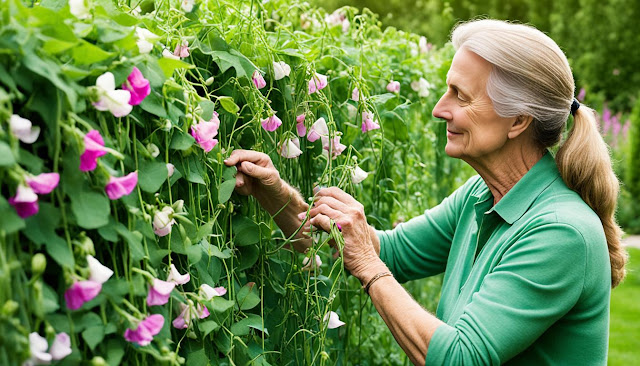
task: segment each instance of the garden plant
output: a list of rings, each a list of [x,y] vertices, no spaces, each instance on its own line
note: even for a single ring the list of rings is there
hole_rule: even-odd
[[[351,278],[327,242],[334,239],[340,252],[341,232],[313,233],[314,245],[305,253],[299,253],[253,198],[234,193],[236,168],[223,163],[235,148],[267,152],[285,180],[310,199],[316,186],[337,186],[356,196],[365,206],[370,225],[386,230],[437,203],[470,176],[470,169],[444,155],[445,125],[431,117],[431,108],[445,89],[444,82],[453,48],[428,49],[419,36],[389,28],[382,31],[375,15],[346,7],[329,14],[306,3],[282,0],[260,1],[245,0],[175,1],[47,0],[33,2],[2,0],[0,10],[0,217],[0,365],[63,364],[278,365],[403,364],[407,362],[355,278]],[[422,304],[433,309],[438,299],[438,278],[407,286]]]

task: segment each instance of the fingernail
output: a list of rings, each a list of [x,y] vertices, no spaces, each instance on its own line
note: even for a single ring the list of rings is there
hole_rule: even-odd
[[[306,217],[306,212],[301,212],[303,213],[299,213],[298,216],[299,219],[302,220]]]
[[[323,188],[326,188],[323,186],[315,186],[313,189],[313,193],[316,194]]]

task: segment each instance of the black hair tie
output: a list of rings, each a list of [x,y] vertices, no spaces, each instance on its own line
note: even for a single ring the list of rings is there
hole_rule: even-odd
[[[571,105],[571,113],[574,117],[576,112],[580,106],[580,104],[577,99],[574,98],[574,99]]]

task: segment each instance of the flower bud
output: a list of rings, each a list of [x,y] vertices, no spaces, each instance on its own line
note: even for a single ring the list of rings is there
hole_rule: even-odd
[[[7,300],[9,301],[6,301],[2,308],[1,312],[3,315],[10,316],[14,314],[18,309],[19,305],[16,301],[12,300]]]
[[[180,199],[182,200],[176,200],[172,205],[174,212],[179,213],[184,212],[184,200]]]
[[[156,158],[160,153],[158,146],[152,143],[149,143],[146,147],[150,155],[154,158]]]
[[[94,366],[106,366],[108,365],[105,359],[99,356],[95,356],[91,361],[91,365]]]
[[[209,86],[212,85],[213,81],[214,81],[214,77],[212,76],[207,79],[206,78],[205,85]]]
[[[80,239],[81,246],[85,254],[95,255],[94,242],[88,237],[83,232]]]
[[[44,272],[46,268],[47,262],[46,257],[41,253],[36,253],[32,258],[31,264],[31,268],[33,276],[38,276]]]
[[[163,125],[162,130],[166,131],[170,131],[172,127],[172,123],[171,120],[167,119],[165,121],[164,127]]]

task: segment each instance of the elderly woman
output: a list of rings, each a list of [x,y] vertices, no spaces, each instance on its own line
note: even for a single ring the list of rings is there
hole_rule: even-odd
[[[593,112],[573,99],[574,82],[568,60],[554,41],[533,27],[492,20],[481,20],[463,24],[454,29],[451,39],[457,51],[447,76],[448,89],[434,108],[433,115],[447,122],[446,154],[465,161],[479,173],[436,207],[390,231],[377,231],[367,224],[362,205],[336,187],[320,189],[307,218],[308,206],[300,195],[282,180],[266,154],[249,151],[234,151],[226,163],[239,166],[237,191],[253,195],[271,215],[281,210],[274,220],[285,233],[292,234],[308,219],[313,226],[329,232],[333,221],[340,226],[345,242],[343,254],[345,267],[358,279],[400,345],[415,365],[465,364],[606,365],[610,290],[623,279],[626,256],[620,245],[621,232],[614,219],[618,188],[606,146],[599,134]],[[401,287],[400,282],[445,273],[440,302],[435,316],[426,311]],[[570,113],[574,123],[555,157],[547,150],[561,140]],[[296,249],[303,251],[308,243],[302,240]]]

